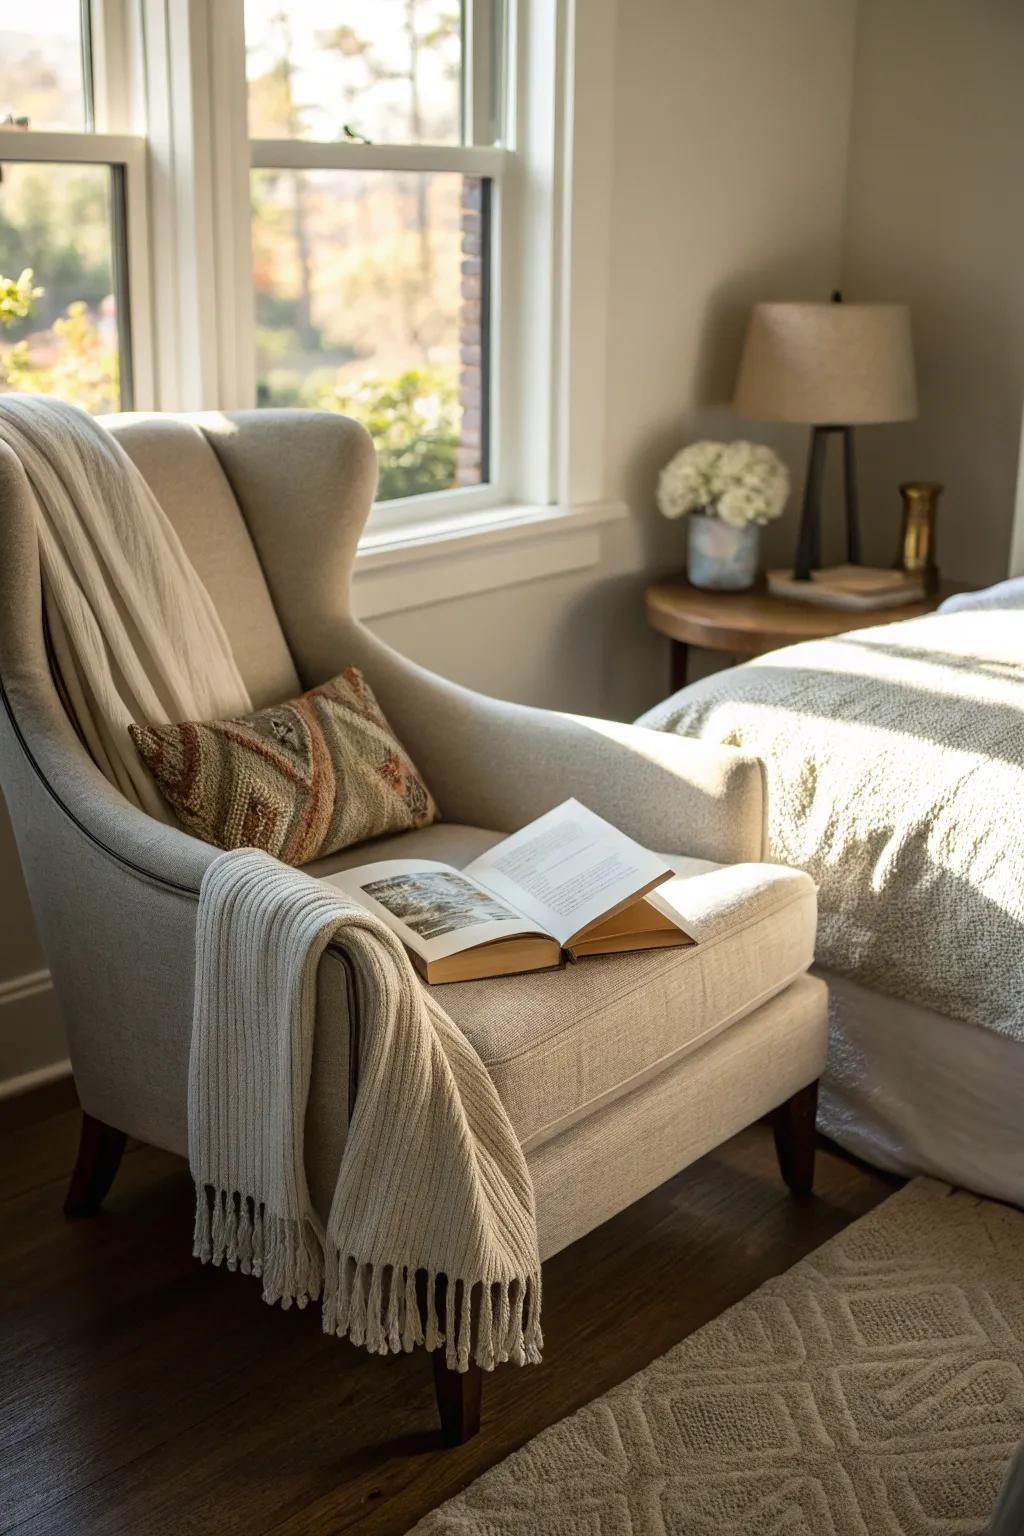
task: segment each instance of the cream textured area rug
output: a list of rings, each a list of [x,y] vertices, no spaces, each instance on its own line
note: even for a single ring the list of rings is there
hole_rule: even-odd
[[[416,1526],[416,1532],[493,1536],[836,1536],[970,1536],[985,1531],[1010,1454],[1024,1434],[1024,1213],[920,1178],[615,1390],[547,1430]]]

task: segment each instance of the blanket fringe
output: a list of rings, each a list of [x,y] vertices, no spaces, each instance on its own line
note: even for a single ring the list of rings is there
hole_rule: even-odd
[[[443,1317],[439,1316],[438,1272],[399,1265],[359,1263],[354,1258],[328,1254],[323,1304],[323,1330],[380,1355],[410,1351],[421,1344],[430,1352],[444,1348],[447,1367],[465,1373],[473,1362],[490,1372],[500,1363],[533,1364],[541,1362],[543,1341],[540,1325],[540,1275],[489,1284],[456,1279],[444,1285]],[[417,1287],[417,1273],[426,1281],[421,1294]]]
[[[263,1299],[286,1310],[294,1304],[301,1309],[322,1295],[322,1330],[380,1355],[407,1353],[422,1345],[430,1352],[444,1348],[447,1367],[465,1373],[473,1361],[487,1371],[509,1361],[519,1365],[540,1363],[543,1340],[540,1325],[540,1274],[488,1284],[457,1278],[444,1285],[443,1318],[439,1316],[438,1272],[401,1265],[366,1263],[330,1250],[325,1256],[312,1227],[267,1213],[251,1197],[198,1185],[192,1254],[202,1261],[263,1278]],[[425,1278],[422,1307],[417,1274]]]
[[[263,1300],[287,1310],[294,1304],[301,1309],[321,1295],[323,1284],[323,1264],[321,1246],[311,1226],[269,1214],[253,1198],[204,1185],[197,1188],[193,1254],[203,1262],[263,1278]]]

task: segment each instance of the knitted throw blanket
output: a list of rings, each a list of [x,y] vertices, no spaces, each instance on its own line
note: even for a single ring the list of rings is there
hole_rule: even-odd
[[[252,706],[219,617],[177,534],[141,474],[112,435],[81,409],[44,396],[0,395],[0,440],[17,454],[34,492],[46,620],[70,711],[93,761],[128,800],[164,822],[170,814],[129,737],[128,724],[154,724],[187,719],[216,719],[247,712]]]
[[[450,1368],[539,1361],[541,1282],[532,1185],[521,1148],[489,1076],[473,1048],[418,980],[399,941],[381,922],[332,888],[255,850],[237,850],[218,857],[208,869],[201,891],[189,1087],[190,1166],[198,1189],[194,1251],[200,1259],[261,1276],[265,1301],[301,1307],[322,1294],[323,1329],[380,1354],[444,1346]],[[325,1230],[312,1207],[303,1167],[303,1132],[313,1053],[317,965],[328,943],[340,948],[354,978],[359,1020],[359,1089]],[[446,1276],[444,1316],[437,1315],[437,1279]],[[417,1297],[417,1274],[424,1276],[425,1316]]]

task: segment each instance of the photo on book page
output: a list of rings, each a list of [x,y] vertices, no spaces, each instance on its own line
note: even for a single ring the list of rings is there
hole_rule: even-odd
[[[362,890],[423,939],[431,940],[484,923],[506,921],[521,922],[521,918],[505,904],[456,872],[440,871],[397,874],[363,884]]]
[[[436,861],[405,859],[378,861],[325,877],[326,882],[346,892],[386,924],[418,960],[430,967],[457,954],[538,933],[535,925],[502,897],[480,885],[469,874]],[[551,965],[559,959],[554,941],[549,939],[543,961]],[[508,972],[507,957],[492,956],[494,963],[506,966],[501,975]],[[427,979],[450,979],[439,972]]]

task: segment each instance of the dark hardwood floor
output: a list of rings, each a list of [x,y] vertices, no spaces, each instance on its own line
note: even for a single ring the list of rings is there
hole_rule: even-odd
[[[441,1449],[429,1360],[421,1353],[381,1361],[321,1335],[317,1310],[283,1313],[261,1304],[257,1282],[203,1267],[191,1259],[192,1191],[184,1162],[150,1148],[131,1146],[100,1217],[67,1223],[60,1210],[77,1143],[78,1116],[69,1111],[0,1133],[0,1530],[32,1536],[54,1533],[324,1536],[329,1532],[403,1533],[428,1511],[540,1430],[623,1379],[885,1198],[896,1182],[825,1150],[819,1154],[816,1197],[791,1197],[779,1177],[768,1125],[754,1126],[545,1267],[545,1364],[535,1369],[503,1368],[485,1382],[482,1433],[460,1450]]]

